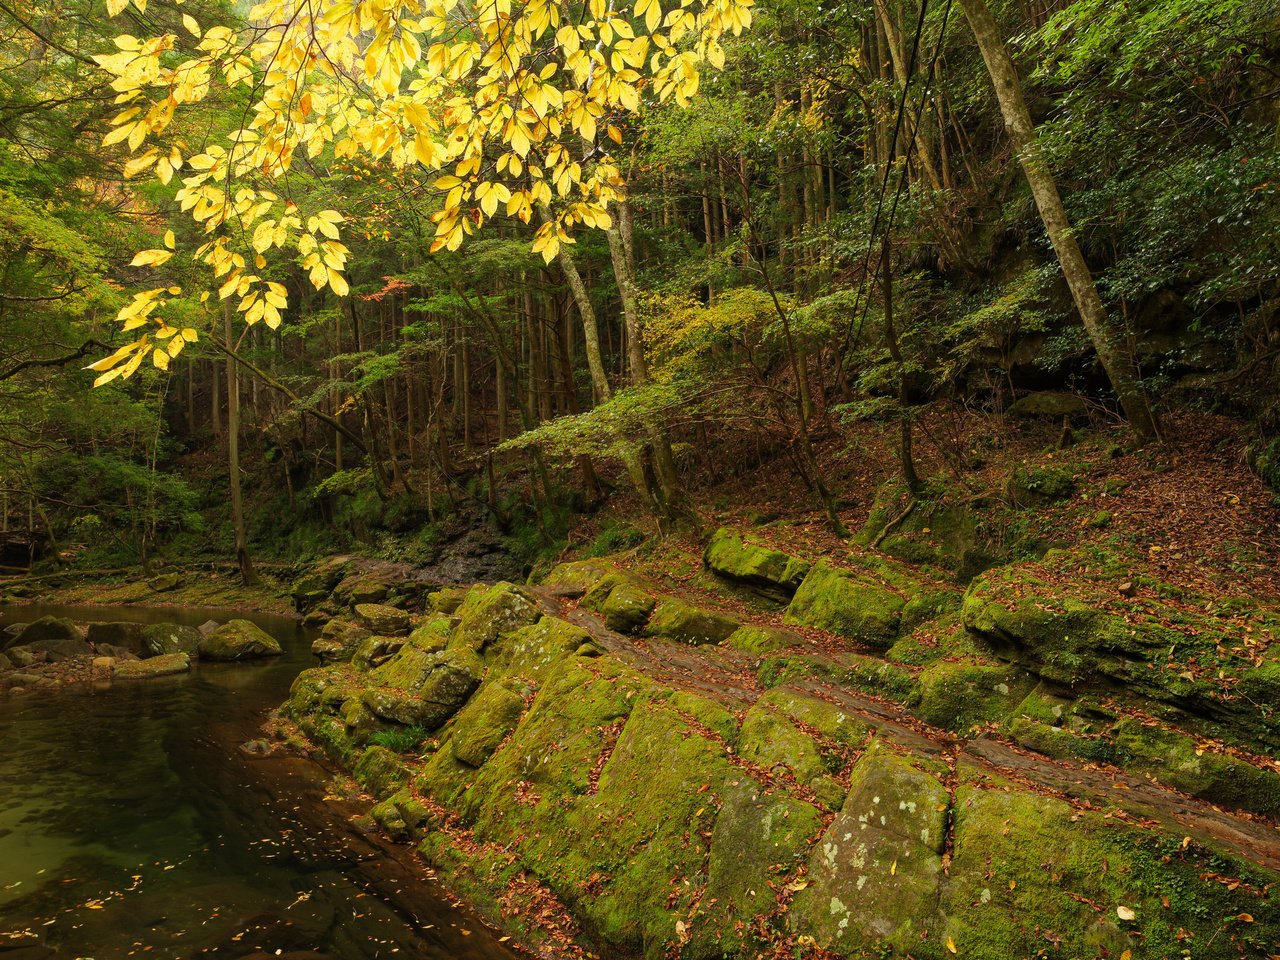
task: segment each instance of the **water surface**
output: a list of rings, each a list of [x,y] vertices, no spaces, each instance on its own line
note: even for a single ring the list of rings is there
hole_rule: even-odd
[[[197,664],[191,674],[54,693],[36,692],[0,699],[0,956],[61,958],[326,956],[340,960],[397,957],[486,960],[513,956],[472,915],[451,905],[418,864],[351,826],[352,808],[326,793],[327,773],[311,761],[287,756],[251,757],[238,750],[285,695],[296,672],[312,664],[308,638],[290,619],[207,609],[54,607],[0,607],[0,626],[51,614],[74,619],[198,623],[244,616],[271,632],[287,651],[282,657],[251,664]]]

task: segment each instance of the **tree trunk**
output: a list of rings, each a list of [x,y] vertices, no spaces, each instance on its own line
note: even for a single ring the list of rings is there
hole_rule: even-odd
[[[579,311],[583,329],[584,343],[596,404],[602,403],[610,398],[612,394],[602,359],[597,318],[587,290],[571,254],[565,246],[561,246],[557,258]]]
[[[239,451],[239,388],[237,363],[229,354],[226,359],[227,412],[227,441],[232,517],[236,556],[243,582],[247,585],[257,584],[257,578],[248,552],[241,485]],[[232,313],[229,301],[223,300],[224,337],[228,345],[233,343]]]
[[[1160,428],[1140,385],[1132,359],[1126,355],[1111,324],[1067,216],[1053,176],[1040,149],[1018,75],[985,0],[959,0],[990,74],[1004,121],[1082,321],[1133,431],[1142,442],[1158,439]]]

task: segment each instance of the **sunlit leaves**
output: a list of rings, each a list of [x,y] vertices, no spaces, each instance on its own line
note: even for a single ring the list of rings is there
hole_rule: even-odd
[[[339,211],[303,212],[259,185],[287,174],[296,157],[368,158],[398,169],[422,167],[441,174],[433,183],[442,196],[430,250],[455,250],[489,218],[502,215],[528,222],[540,211],[534,250],[552,260],[578,229],[607,226],[609,206],[623,196],[622,172],[608,150],[624,141],[622,118],[640,110],[644,97],[687,103],[698,91],[700,67],[723,65],[720,38],[751,26],[753,0],[588,0],[585,13],[568,18],[558,0],[383,0],[379,2],[264,0],[253,7],[244,30],[201,26],[188,14],[181,18],[188,37],[116,37],[116,51],[93,58],[109,74],[121,109],[103,143],[128,145],[127,178],[151,171],[165,184],[184,173],[175,199],[209,237],[193,254],[213,272],[219,299],[237,296],[246,322],[276,324],[284,307],[243,261],[246,252],[257,262],[275,249],[297,257],[313,286],[345,296],[349,288],[343,274],[348,252],[340,242]],[[158,144],[179,109],[207,98],[213,84],[252,87],[245,123],[224,140],[187,157],[176,146]],[[124,0],[107,0],[112,16],[124,9]],[[160,266],[167,257],[137,263]]]

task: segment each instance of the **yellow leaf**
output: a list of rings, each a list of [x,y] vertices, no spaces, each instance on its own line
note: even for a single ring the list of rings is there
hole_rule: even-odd
[[[176,242],[174,231],[170,229],[165,232],[163,242],[165,247],[169,250],[174,250]]]
[[[949,936],[946,941],[946,948],[949,952],[953,954],[957,954],[957,949],[953,939]]]
[[[1136,917],[1136,913],[1131,907],[1122,905],[1116,908],[1116,912],[1119,918],[1126,921],[1133,921]]]
[[[201,30],[195,18],[188,14],[183,14],[182,19],[183,24],[187,31],[197,38],[201,37]]]
[[[106,4],[109,17],[113,17],[119,14],[128,4],[128,0],[107,0]]]
[[[145,266],[158,266],[163,264],[173,256],[172,252],[166,250],[156,249],[139,251],[130,263],[130,267]]]
[[[349,293],[349,286],[344,276],[336,270],[328,269],[328,282],[330,287],[336,296],[343,297]]]
[[[170,357],[167,351],[157,347],[153,352],[152,358],[154,366],[161,370],[167,370],[169,366]]]
[[[182,328],[181,335],[184,340],[188,342],[196,342],[198,339],[198,335],[196,330],[192,328]]]

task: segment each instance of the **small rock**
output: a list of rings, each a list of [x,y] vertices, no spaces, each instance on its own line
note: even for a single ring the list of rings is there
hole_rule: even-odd
[[[47,661],[47,654],[43,652],[38,652],[27,646],[13,647],[6,651],[6,655],[15,667],[22,668],[30,667]]]
[[[117,661],[115,657],[109,656],[97,656],[92,661],[92,666],[95,671],[110,671]]]
[[[1126,597],[1134,597],[1136,594],[1136,588],[1132,582],[1127,581],[1118,585],[1117,589],[1120,594]]]
[[[268,756],[274,752],[275,746],[267,741],[262,739],[255,739],[244,743],[239,746],[239,750],[246,755],[259,757]]]
[[[156,592],[168,592],[178,588],[182,583],[182,578],[180,574],[176,573],[168,573],[159,575],[148,580],[147,584],[149,588]]]
[[[216,620],[208,620],[202,624],[197,628],[202,637],[207,637],[217,630],[220,625]]]

